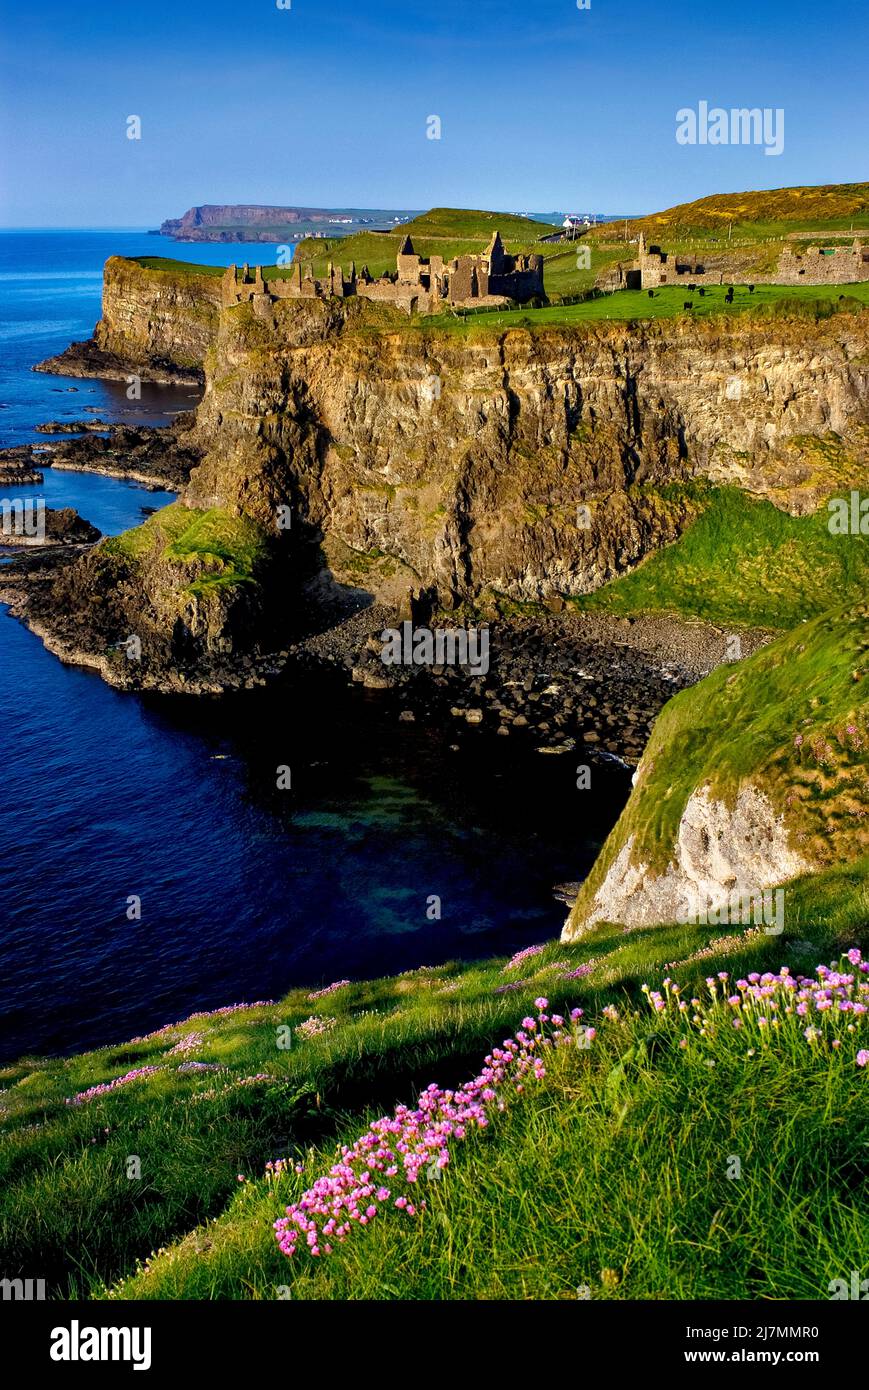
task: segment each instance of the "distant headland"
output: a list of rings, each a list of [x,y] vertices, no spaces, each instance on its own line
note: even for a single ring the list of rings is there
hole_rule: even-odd
[[[315,234],[318,227],[322,235],[339,236],[362,230],[390,230],[417,215],[413,209],[332,209],[244,204],[232,205],[208,204],[192,206],[179,218],[166,219],[154,233],[187,242],[232,242],[237,241],[277,243]]]

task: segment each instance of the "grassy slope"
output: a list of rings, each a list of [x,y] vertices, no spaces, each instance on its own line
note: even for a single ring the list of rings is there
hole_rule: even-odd
[[[189,591],[201,596],[215,589],[252,581],[257,563],[263,554],[263,536],[255,525],[245,518],[233,517],[219,509],[197,510],[176,502],[162,509],[142,525],[102,542],[104,552],[142,561],[158,553],[165,562],[190,567],[195,574]]]
[[[453,1085],[476,1073],[484,1051],[514,1028],[540,992],[558,1007],[583,1006],[590,1022],[606,1002],[638,1003],[640,985],[681,962],[674,974],[693,987],[726,960],[732,971],[815,964],[813,958],[758,933],[715,946],[715,928],[678,927],[623,934],[602,927],[575,948],[553,944],[520,968],[505,972],[503,960],[433,970],[352,986],[314,1004],[298,989],[276,1005],[186,1022],[149,1038],[67,1059],[26,1061],[4,1069],[0,1135],[0,1248],[5,1273],[38,1269],[61,1296],[100,1291],[100,1280],[129,1276],[119,1292],[128,1297],[275,1297],[278,1285],[292,1285],[293,1297],[415,1297],[574,1296],[575,1284],[590,1283],[595,1296],[750,1296],[757,1286],[808,1297],[808,1280],[856,1267],[856,1194],[846,1190],[843,1174],[865,1140],[866,1114],[852,1103],[853,1065],[835,1090],[810,1053],[750,1068],[747,1059],[732,1055],[715,1078],[667,1050],[660,1067],[629,1069],[614,1107],[603,1083],[650,1025],[643,1017],[606,1036],[599,1051],[568,1055],[539,1091],[482,1139],[459,1148],[420,1226],[374,1225],[318,1272],[303,1260],[298,1274],[273,1246],[271,1222],[333,1159],[333,1144],[432,1081]],[[793,889],[788,928],[813,942],[819,959],[856,940],[866,917],[865,878],[839,868]],[[823,1214],[822,1235],[777,1198],[817,1161],[811,1191]],[[332,1032],[278,1049],[276,1029],[296,1025],[313,1013],[337,1019]],[[69,1107],[64,1099],[144,1065],[159,1071],[99,1099]],[[744,1190],[720,1181],[727,1153],[755,1159],[753,1178]],[[279,1192],[262,1177],[265,1162],[280,1155],[305,1167],[281,1179]],[[600,1286],[600,1270],[613,1267],[625,1274],[617,1292]],[[837,1144],[821,1152],[822,1123],[835,1116]],[[177,1072],[188,1059],[220,1064],[222,1072]],[[802,1097],[784,1125],[777,1107],[785,1095]],[[149,1273],[135,1273],[136,1262],[163,1245]],[[592,965],[586,978],[567,981],[563,974],[583,961]],[[130,1154],[141,1158],[141,1180],[125,1177]],[[190,1053],[167,1055],[171,1046],[199,1034]],[[516,992],[494,992],[517,977],[526,981]],[[260,1072],[273,1079],[246,1086],[241,1080]],[[740,1103],[720,1106],[721,1089]],[[758,1160],[774,1152],[773,1173]],[[238,1172],[256,1180],[239,1190]],[[748,1071],[764,1084],[745,1086]]]
[[[785,245],[794,245],[791,237],[805,232],[813,234],[808,240],[828,245],[850,245],[857,234],[865,241],[869,226],[869,184],[862,183],[713,195],[629,221],[626,230],[628,239],[635,241],[641,230],[651,244],[661,244],[669,253],[725,255],[741,268],[733,277],[743,282],[774,272]],[[615,249],[614,236],[617,230],[625,235],[624,224],[603,224],[587,234],[596,256]],[[630,259],[636,248],[622,245],[622,259]]]
[[[793,187],[728,194],[715,194],[631,221],[628,226],[630,235],[642,230],[653,235],[664,230],[689,229],[693,232],[726,232],[732,222],[735,235],[746,233],[759,239],[776,237],[794,230],[849,230],[853,222],[854,229],[869,229],[869,183]]]
[[[869,546],[865,537],[830,535],[826,507],[807,517],[793,517],[764,500],[754,499],[735,488],[717,488],[699,492],[702,514],[673,545],[650,554],[635,571],[572,603],[578,609],[606,611],[621,615],[666,612],[734,627],[789,628],[828,609],[832,599],[857,601],[869,591]]]

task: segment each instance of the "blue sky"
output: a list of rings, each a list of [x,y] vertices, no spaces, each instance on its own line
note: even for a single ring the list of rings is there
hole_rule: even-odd
[[[864,0],[842,0],[830,7],[802,0],[694,0],[684,4],[597,0],[584,12],[571,0],[332,0],[296,0],[284,11],[272,0],[148,0],[46,0],[13,6],[6,0],[0,66],[0,224],[8,226],[152,226],[202,201],[374,207],[466,206],[513,210],[648,211],[716,191],[867,179],[869,10]],[[759,146],[678,145],[675,112],[703,100],[714,106],[784,109],[785,152],[770,158]],[[141,116],[142,140],[126,139],[127,116]],[[430,115],[441,117],[441,140],[425,138]]]

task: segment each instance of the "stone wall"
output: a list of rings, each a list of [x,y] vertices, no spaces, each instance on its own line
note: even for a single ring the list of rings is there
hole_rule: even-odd
[[[864,246],[856,239],[851,247],[824,248],[810,245],[802,252],[787,247],[780,258],[777,280],[781,284],[837,285],[860,282],[869,279],[869,245]]]
[[[444,302],[456,306],[496,307],[511,300],[522,301],[544,296],[544,261],[542,255],[508,256],[497,231],[484,255],[461,255],[446,265],[441,255],[427,261],[415,253],[410,238],[406,236],[397,255],[397,273],[372,280],[364,266],[358,277],[352,264],[348,280],[341,269],[330,264],[326,276],[320,281],[297,261],[289,276],[264,279],[261,267],[229,266],[220,283],[223,307],[261,299],[356,297],[391,303],[409,313],[432,313]]]
[[[329,264],[326,277],[322,280],[313,278],[308,267],[303,267],[302,262],[295,262],[290,276],[273,278],[266,281],[259,266],[251,270],[247,264],[240,270],[234,265],[227,268],[222,280],[222,302],[224,307],[251,301],[264,295],[274,299],[347,297],[355,292],[356,279],[355,268],[351,267],[351,277],[349,281],[345,281],[342,269]]]
[[[862,245],[857,238],[851,247],[826,248],[811,245],[800,251],[788,247],[782,252],[777,269],[770,273],[752,273],[748,277],[743,267],[727,263],[727,258],[714,257],[715,266],[706,266],[695,257],[683,260],[657,246],[647,247],[642,232],[639,238],[637,259],[629,264],[620,264],[607,274],[606,283],[599,282],[600,287],[610,289],[629,288],[648,289],[699,282],[706,284],[743,283],[748,279],[757,284],[804,285],[841,285],[869,280],[869,245]]]

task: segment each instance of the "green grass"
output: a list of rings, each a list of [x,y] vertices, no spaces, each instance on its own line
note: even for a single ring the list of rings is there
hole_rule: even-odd
[[[0,1072],[0,1259],[6,1274],[37,1270],[59,1296],[97,1295],[120,1277],[122,1297],[273,1298],[279,1285],[290,1285],[293,1297],[571,1297],[586,1282],[596,1297],[796,1296],[840,1260],[855,1268],[856,1194],[843,1182],[867,1128],[850,1070],[827,1074],[809,1050],[752,1066],[731,1050],[714,1073],[664,1046],[652,1067],[624,1060],[652,1028],[643,1015],[601,1035],[601,1047],[564,1056],[541,1085],[479,1139],[459,1146],[441,1184],[428,1184],[429,1213],[415,1226],[387,1219],[363,1232],[322,1269],[290,1266],[273,1245],[271,1225],[287,1203],[332,1162],[336,1141],[350,1142],[370,1118],[412,1098],[431,1080],[454,1085],[477,1073],[483,1053],[514,1029],[540,992],[562,1010],[579,1003],[591,1022],[606,1002],[624,1011],[641,1003],[640,985],[670,972],[694,989],[712,970],[811,966],[857,940],[867,909],[865,862],[792,886],[788,930],[814,943],[806,956],[789,941],[752,933],[724,941],[714,927],[662,927],[624,934],[602,925],[577,947],[552,943],[518,970],[505,972],[505,959],[426,970],[349,987],[315,1003],[297,989],[276,1005],[186,1022],[157,1036],[64,1059],[24,1060]],[[81,1106],[63,1103],[82,1089],[150,1064],[160,1071]],[[336,1018],[332,1032],[279,1049],[276,1029],[296,1025],[313,1013]],[[223,1066],[224,1072],[180,1073],[169,1049],[193,1033],[202,1037],[189,1057]],[[263,1178],[264,1164],[281,1155],[304,1166],[275,1185]],[[723,1184],[726,1156],[741,1153],[750,1180],[743,1188]],[[819,1223],[803,1221],[806,1197],[776,1206],[783,1187],[810,1194]],[[564,963],[592,963],[587,978],[565,981]],[[495,994],[497,986],[518,976],[527,982],[515,993]],[[131,1155],[141,1159],[141,1179],[125,1176]],[[618,1286],[601,1283],[602,1269],[619,1270]],[[246,1087],[241,1078],[263,1072],[273,1079]],[[146,1274],[140,1264],[162,1247]],[[823,1115],[828,1149],[819,1151]],[[711,1217],[723,1205],[718,1232]]]
[[[174,276],[184,276],[192,278],[202,276],[214,278],[221,278],[225,272],[226,266],[198,264],[166,257],[144,257],[130,258],[131,263],[145,270],[168,274]]]
[[[801,186],[727,194],[714,194],[629,222],[629,233],[642,229],[649,235],[671,228],[686,229],[699,234],[726,235],[732,223],[734,236],[756,239],[781,237],[794,230],[845,231],[869,228],[869,182],[811,186]]]
[[[197,576],[189,587],[191,592],[201,596],[213,589],[253,581],[258,562],[264,556],[264,539],[261,531],[248,518],[232,516],[220,509],[197,510],[176,502],[163,508],[141,526],[104,541],[101,548],[107,554],[120,556],[140,563],[158,557],[163,561],[190,568]]]
[[[648,291],[619,290],[575,305],[553,305],[538,309],[494,310],[463,316],[445,313],[413,320],[412,325],[420,329],[441,328],[460,333],[478,332],[482,329],[536,328],[550,326],[568,326],[606,321],[635,322],[716,315],[740,315],[750,311],[757,314],[781,314],[786,317],[827,317],[842,310],[860,311],[869,305],[869,285],[869,281],[828,291],[816,287],[757,285],[752,295],[746,286],[736,286],[734,303],[726,304],[727,286],[708,286],[703,298],[684,287],[661,287],[650,299]],[[695,307],[686,312],[684,304],[690,301]]]
[[[833,600],[858,602],[869,590],[869,545],[863,536],[832,536],[828,530],[829,513],[824,506],[811,516],[794,517],[767,502],[730,487],[699,491],[701,514],[675,543],[648,556],[636,570],[571,603],[579,609],[627,615],[664,612],[738,628],[759,627],[784,630],[825,611]]]

